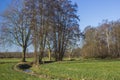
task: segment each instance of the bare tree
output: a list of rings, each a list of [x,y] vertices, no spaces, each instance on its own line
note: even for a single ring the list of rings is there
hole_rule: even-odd
[[[29,27],[29,21],[24,13],[22,2],[18,1],[17,1],[12,4],[11,5],[4,13],[2,16],[4,19],[3,26],[3,30],[2,30],[4,33],[3,37],[4,35],[7,42],[8,41],[12,43],[21,47],[22,49],[22,61],[24,62],[26,61],[25,56],[27,47],[31,44],[31,31]],[[12,6],[12,5],[16,5],[17,6]]]
[[[35,50],[35,59],[36,57],[35,63],[38,64],[41,62],[43,57],[44,57],[44,53],[47,47],[49,48],[49,52],[53,51],[55,56],[56,61],[61,60],[63,59],[65,51],[68,46],[68,42],[69,43],[75,42],[73,41],[78,38],[79,32],[79,26],[77,22],[78,22],[78,16],[76,14],[76,3],[74,6],[71,1],[67,0],[61,0],[63,1],[57,0],[26,0],[25,3],[27,11],[27,13],[31,23],[30,22],[32,32]],[[52,51],[51,49],[50,51],[50,47],[53,47]]]
[[[82,49],[82,55],[83,57],[87,57],[102,58],[113,58],[120,57],[120,45],[119,43],[120,39],[119,35],[120,37],[119,33],[120,35],[120,21],[118,20],[119,21],[114,21],[110,22],[106,21],[102,23],[102,24],[95,28],[91,27],[87,28],[89,27],[87,27],[84,34],[85,36],[85,44]]]
[[[53,22],[54,22],[53,31],[53,40],[54,48],[55,60],[57,61],[61,61],[63,59],[64,55],[69,43],[71,42],[71,43],[75,41],[72,41],[78,38],[77,34],[78,36],[79,34],[79,25],[77,24],[78,16],[76,14],[76,9],[77,5],[76,4],[72,4],[71,1],[66,0],[60,1],[58,1],[56,0],[55,5],[56,6],[54,12],[55,12]]]

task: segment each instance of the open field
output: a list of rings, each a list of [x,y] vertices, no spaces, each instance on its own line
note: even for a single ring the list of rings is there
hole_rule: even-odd
[[[18,71],[13,70],[13,66],[18,63],[16,62],[19,62],[21,60],[19,59],[14,59],[10,58],[12,59],[0,59],[0,80],[44,80],[46,79],[42,79],[32,76],[29,75],[21,72],[16,72]]]
[[[40,74],[46,75],[54,78],[58,80],[70,79],[71,80],[120,80],[120,61],[118,60],[78,60],[76,61],[70,61],[56,62],[45,64],[40,65],[39,69],[37,68],[32,67],[31,69],[37,73]],[[46,79],[41,79],[37,77],[31,76],[27,74],[13,70],[13,66],[19,62],[20,60],[21,59],[16,59],[10,58],[12,59],[0,59],[0,80],[44,80]],[[30,61],[33,59],[28,59],[28,61]]]
[[[36,69],[32,68],[32,69],[38,73],[40,74],[44,74],[55,77],[62,78],[68,78],[72,80],[120,80],[120,61],[118,60],[109,60],[111,61],[107,60],[81,60],[79,61],[71,61],[57,62],[46,64],[41,65],[39,70],[35,68]]]

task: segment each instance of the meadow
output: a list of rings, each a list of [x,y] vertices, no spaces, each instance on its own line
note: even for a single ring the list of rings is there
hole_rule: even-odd
[[[46,80],[44,79],[41,78],[41,79],[37,77],[31,76],[31,75],[20,72],[18,72],[13,69],[14,65],[18,64],[16,63],[20,61],[20,59],[16,59],[10,58],[12,59],[0,59],[0,80]]]
[[[80,60],[76,61],[69,61],[57,62],[46,64],[40,65],[40,68],[38,69],[36,68],[32,68],[32,71],[33,69],[36,73],[40,74],[43,74],[54,77],[59,78],[60,80],[64,79],[73,80],[120,80],[120,61],[118,60]]]
[[[68,60],[62,61],[49,63],[45,63],[40,65],[39,68],[31,67],[31,71],[32,70],[39,75],[44,75],[49,76],[52,78],[50,79],[40,78],[33,76],[30,75],[25,73],[15,71],[12,67],[20,61],[20,59],[10,58],[12,59],[0,59],[0,80],[66,80],[64,79],[69,80],[120,80],[120,60],[83,60],[67,61]],[[27,60],[29,61],[33,60],[31,59]],[[53,78],[55,79],[52,79]]]

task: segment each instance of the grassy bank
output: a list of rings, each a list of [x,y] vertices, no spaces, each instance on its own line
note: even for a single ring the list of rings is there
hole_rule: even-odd
[[[33,68],[32,69],[39,74],[43,74],[54,77],[61,78],[65,78],[69,79],[67,78],[74,80],[120,80],[120,61],[118,60],[82,60],[78,61],[71,61],[57,62],[46,64],[40,65],[40,68],[39,69]]]
[[[13,66],[16,64],[18,64],[16,63],[20,61],[20,59],[0,59],[0,80],[43,80],[45,79],[41,79],[37,77],[31,76],[27,74],[20,72],[16,72],[18,71],[13,70]]]
[[[120,80],[120,61],[118,60],[79,60],[75,61],[68,61],[56,62],[39,65],[41,66],[38,68],[31,67],[33,68],[30,68],[38,74],[38,75],[40,74],[48,76],[55,79],[51,79],[54,80],[61,80],[65,79],[72,80]],[[46,80],[44,79],[43,79],[29,75],[30,74],[27,74],[13,70],[13,66],[18,62],[21,60],[19,59],[15,59],[11,58],[13,59],[0,59],[0,80]],[[30,61],[33,59],[29,59],[26,61]]]

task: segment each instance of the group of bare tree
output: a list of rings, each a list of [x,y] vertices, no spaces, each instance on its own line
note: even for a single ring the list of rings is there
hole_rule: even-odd
[[[88,26],[84,31],[84,38],[85,36],[84,41],[85,41],[84,44],[83,48],[81,50],[81,54],[82,56],[87,58],[91,57],[96,58],[119,58],[120,56],[120,20],[109,22],[105,20],[104,22],[97,27]]]
[[[2,29],[3,35],[7,41],[8,43],[8,41],[18,45],[18,46],[22,47],[23,51],[22,61],[26,61],[25,58],[26,50],[28,46],[32,44],[34,48],[34,59],[35,64],[39,64],[42,60],[46,51],[48,51],[49,57],[51,60],[51,53],[55,54],[54,55],[54,59],[57,61],[61,61],[63,58],[65,53],[69,46],[73,45],[78,40],[80,36],[80,32],[78,23],[79,19],[76,13],[77,11],[77,5],[72,3],[71,0],[19,0],[21,1],[17,0],[13,2],[11,7],[8,8],[8,10],[6,10],[2,16],[4,20],[3,21]]]

